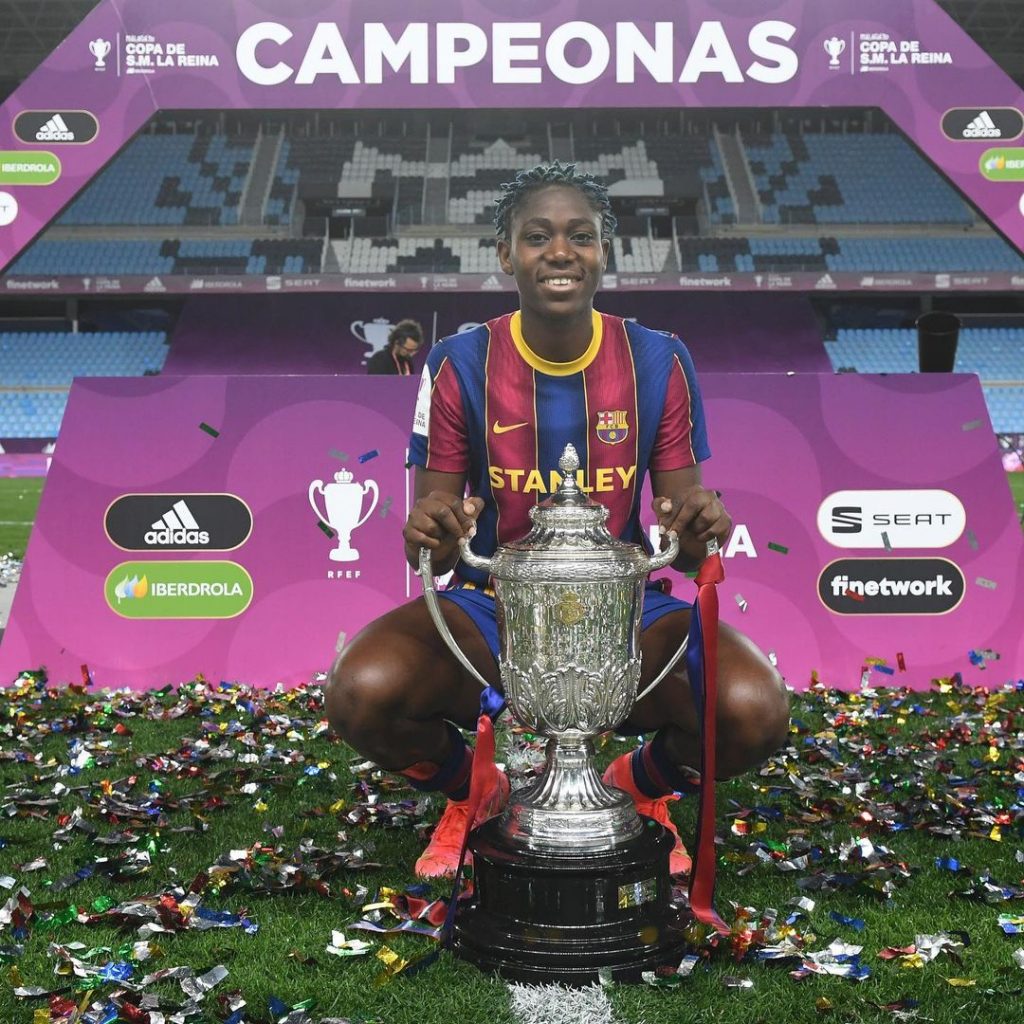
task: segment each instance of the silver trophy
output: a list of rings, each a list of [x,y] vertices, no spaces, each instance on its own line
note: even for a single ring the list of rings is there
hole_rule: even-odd
[[[558,463],[563,479],[555,494],[529,511],[533,527],[524,539],[501,546],[491,559],[476,556],[464,541],[462,559],[493,577],[501,647],[499,663],[502,687],[516,720],[529,730],[547,737],[546,765],[536,782],[515,791],[498,825],[508,843],[525,850],[587,855],[613,848],[637,836],[644,827],[629,796],[604,784],[593,764],[593,737],[626,721],[635,702],[660,683],[685,651],[686,639],[655,680],[638,696],[641,663],[640,630],[645,582],[648,574],[671,563],[678,554],[678,538],[670,531],[667,549],[651,558],[640,546],[614,539],[606,527],[609,510],[582,493],[576,480],[579,458],[570,443]],[[432,619],[453,653],[484,687],[486,683],[459,649],[438,607],[428,549],[421,549],[419,570]]]

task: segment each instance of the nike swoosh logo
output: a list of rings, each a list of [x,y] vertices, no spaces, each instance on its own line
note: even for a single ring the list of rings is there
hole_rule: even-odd
[[[493,433],[498,435],[521,428],[528,425],[528,422],[524,422],[508,425],[501,425],[496,419],[493,425]]]

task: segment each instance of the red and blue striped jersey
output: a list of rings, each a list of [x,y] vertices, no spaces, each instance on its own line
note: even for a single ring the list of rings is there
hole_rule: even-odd
[[[485,499],[473,546],[480,555],[491,555],[499,544],[523,537],[530,529],[529,508],[549,495],[561,480],[557,464],[566,443],[573,443],[580,457],[579,486],[610,509],[608,527],[613,536],[647,545],[639,516],[642,486],[647,470],[666,471],[691,466],[710,457],[702,403],[690,354],[678,337],[594,311],[592,343],[578,359],[563,364],[546,361],[531,350],[521,334],[520,313],[506,314],[474,329],[447,338],[433,347],[423,371],[410,444],[410,463],[428,469],[466,475],[470,492]],[[482,582],[482,574],[461,563],[457,573],[467,580]]]

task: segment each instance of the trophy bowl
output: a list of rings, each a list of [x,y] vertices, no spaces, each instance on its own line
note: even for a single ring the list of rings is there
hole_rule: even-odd
[[[464,542],[460,556],[466,563],[489,574],[494,583],[500,650],[499,667],[503,691],[515,718],[525,728],[548,738],[545,768],[535,784],[516,790],[499,824],[510,844],[529,850],[551,850],[570,857],[612,848],[637,836],[643,826],[628,795],[605,785],[594,767],[592,737],[615,728],[627,719],[636,699],[641,667],[640,630],[647,574],[670,563],[678,553],[678,539],[670,532],[666,549],[652,558],[640,546],[615,539],[607,529],[608,509],[584,495],[577,480],[579,457],[570,443],[559,461],[562,482],[550,498],[529,510],[533,527],[523,539],[501,546],[492,558],[481,558]],[[438,629],[460,661],[486,686],[461,653],[437,607],[427,551],[420,564],[427,601]],[[647,692],[660,682],[685,650],[685,641]]]

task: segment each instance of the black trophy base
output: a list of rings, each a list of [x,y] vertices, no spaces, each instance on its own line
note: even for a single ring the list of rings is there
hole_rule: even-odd
[[[583,986],[599,981],[599,972],[608,971],[615,981],[639,981],[643,972],[679,962],[685,949],[681,930],[688,920],[671,900],[669,857],[674,838],[663,826],[645,817],[642,834],[609,852],[566,856],[523,851],[511,845],[498,829],[498,817],[472,832],[469,845],[474,857],[475,896],[456,916],[453,951],[459,957],[512,981]]]

